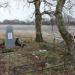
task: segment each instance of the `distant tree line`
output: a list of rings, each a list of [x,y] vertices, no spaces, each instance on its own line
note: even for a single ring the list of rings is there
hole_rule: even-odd
[[[26,21],[21,21],[16,19],[14,20],[5,20],[2,22],[0,22],[0,24],[4,24],[3,25],[7,24],[11,24],[22,25],[35,25],[35,22],[33,21],[29,21],[29,20],[25,22]],[[43,19],[42,21],[42,25],[56,25],[56,23],[55,19],[47,20],[49,19]],[[68,21],[65,22],[66,24],[75,25],[75,22],[73,21],[66,22]]]
[[[26,21],[28,22],[17,20],[5,20],[2,22],[0,22],[0,24],[5,24],[3,25],[7,24],[11,24],[22,25],[31,25],[32,24],[33,26],[34,22]]]

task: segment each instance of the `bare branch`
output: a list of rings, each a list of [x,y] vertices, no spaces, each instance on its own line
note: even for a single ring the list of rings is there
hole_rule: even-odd
[[[32,19],[35,14],[35,11],[31,17]]]
[[[27,0],[28,3],[34,3],[36,1],[32,0],[32,1]]]
[[[52,17],[54,15],[54,11],[48,12],[50,11],[45,11],[40,14],[42,15],[46,14]]]
[[[64,8],[70,12],[71,12],[71,10],[75,5],[75,3],[71,0],[67,0],[64,6]]]
[[[1,7],[5,8],[9,5],[8,2],[6,2],[1,4],[0,5],[0,9]]]
[[[42,1],[45,2],[45,3],[50,5],[53,6],[53,4],[45,0]]]

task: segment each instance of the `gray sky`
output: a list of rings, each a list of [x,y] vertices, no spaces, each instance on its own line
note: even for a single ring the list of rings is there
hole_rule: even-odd
[[[28,19],[31,20],[33,19],[31,18],[33,13],[34,13],[34,9],[35,9],[33,4],[30,5],[30,7],[28,7],[28,4],[25,4],[26,2],[25,3],[21,0],[22,1],[18,0],[5,0],[4,1],[9,1],[9,6],[6,8],[0,8],[0,21],[2,21],[6,19],[7,19],[11,20],[16,19],[27,21]],[[42,12],[43,10],[43,3],[42,3],[41,7],[42,5],[41,10]],[[71,13],[73,14],[73,17],[75,17],[75,13]],[[0,2],[4,2],[3,1],[3,0],[1,0],[0,1]],[[23,9],[24,4],[25,6]],[[47,9],[49,8],[47,7],[46,7]],[[49,0],[51,1],[53,0]],[[25,0],[25,1],[26,1],[27,0]],[[20,1],[20,2],[19,3],[19,1]],[[73,7],[73,9],[74,9],[74,8]],[[47,17],[47,16],[46,15],[46,17]],[[33,18],[34,18],[34,17],[33,16]]]
[[[12,19],[10,20],[14,19],[18,19],[22,20],[31,19],[30,16],[31,18],[32,14],[34,11],[33,4],[31,8],[31,6],[29,7],[26,5],[23,10],[23,7],[24,3],[22,2],[17,2],[14,0],[10,0],[9,3],[9,7],[5,8],[0,8],[0,21],[3,21],[5,19],[10,19],[8,20]],[[0,0],[0,1],[1,1],[2,0]]]

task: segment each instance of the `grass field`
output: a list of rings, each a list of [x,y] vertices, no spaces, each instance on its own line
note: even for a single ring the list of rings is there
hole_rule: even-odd
[[[27,33],[19,32],[15,32],[14,37],[16,37],[14,38],[19,37],[22,42],[26,44],[26,46],[22,47],[24,48],[17,46],[15,46],[12,50],[12,52],[8,52],[4,53],[1,52],[2,50],[1,48],[0,51],[1,49],[0,53],[0,75],[73,75],[75,74],[74,67],[71,62],[71,56],[67,55],[67,51],[65,49],[65,44],[61,43],[60,45],[60,40],[58,39],[55,40],[55,43],[53,39],[55,38],[51,36],[44,33],[43,36],[44,40],[45,40],[44,42],[36,43],[35,40],[35,33],[33,32],[25,32]],[[0,33],[0,40],[5,39],[5,35],[4,33]]]

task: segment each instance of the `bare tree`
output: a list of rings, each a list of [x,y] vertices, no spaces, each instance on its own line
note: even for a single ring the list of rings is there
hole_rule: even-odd
[[[41,28],[41,24],[42,16],[40,12],[40,10],[41,0],[34,0],[32,1],[28,1],[28,3],[34,3],[35,9],[35,23],[36,35],[35,41],[38,42],[43,42],[43,40]]]
[[[51,15],[55,12],[51,11],[50,12],[43,10],[45,11],[41,13],[40,10],[40,6],[42,2],[45,2],[46,5],[52,5],[52,3],[50,3],[45,0],[28,0],[28,3],[34,3],[35,9],[35,23],[36,35],[36,39],[35,37],[36,42],[43,42],[42,32],[41,31],[41,27],[42,15],[47,14],[50,16],[53,16]]]
[[[35,8],[35,19],[36,31],[36,39],[34,39],[38,42],[42,42],[43,40],[41,29],[41,23],[42,17],[40,11],[40,6],[41,2],[40,1],[42,0],[35,0],[35,4],[34,2]]]
[[[51,16],[51,13],[52,15],[53,13],[56,18],[56,22],[60,33],[65,42],[69,52],[70,52],[73,57],[74,62],[75,60],[75,47],[73,37],[67,30],[65,26],[65,25],[62,14],[64,6],[64,5],[66,2],[66,0],[54,0],[52,1],[57,1],[57,3],[55,13],[52,11],[45,11],[41,13],[40,12],[40,7],[41,1],[46,2],[44,3],[52,6],[53,6],[53,4],[49,2],[47,1],[49,0],[34,0],[30,1],[27,2],[31,3],[34,3],[35,7],[35,18],[36,32],[36,41],[39,42],[43,41],[41,30],[41,19],[42,19],[41,17],[43,14],[47,14]],[[70,9],[72,6],[69,7],[69,8]],[[65,7],[66,9],[68,8],[66,7]],[[69,0],[69,1],[70,1],[71,0]]]
[[[66,1],[67,0],[57,0],[57,2],[55,14],[57,25],[60,33],[65,42],[70,53],[73,57],[73,61],[75,62],[75,46],[74,42],[73,37],[67,30],[65,27],[65,25],[62,14],[63,8]]]
[[[54,12],[52,10],[49,12],[50,11],[45,11],[41,14],[46,14],[50,15],[51,18],[53,14],[54,15],[56,19],[57,26],[61,35],[65,42],[69,53],[72,55],[74,63],[75,61],[75,46],[73,37],[67,30],[65,26],[66,26],[64,22],[63,15],[62,16],[63,8],[64,8],[68,10],[69,10],[73,7],[71,6],[74,6],[75,4],[71,4],[67,7],[68,6],[63,6],[67,3],[70,3],[72,1],[70,0],[66,1],[68,0],[54,0],[52,1],[57,1],[56,8]],[[48,5],[49,3],[49,6],[54,6],[49,2],[47,1],[49,0],[44,0],[44,3],[45,1]]]

